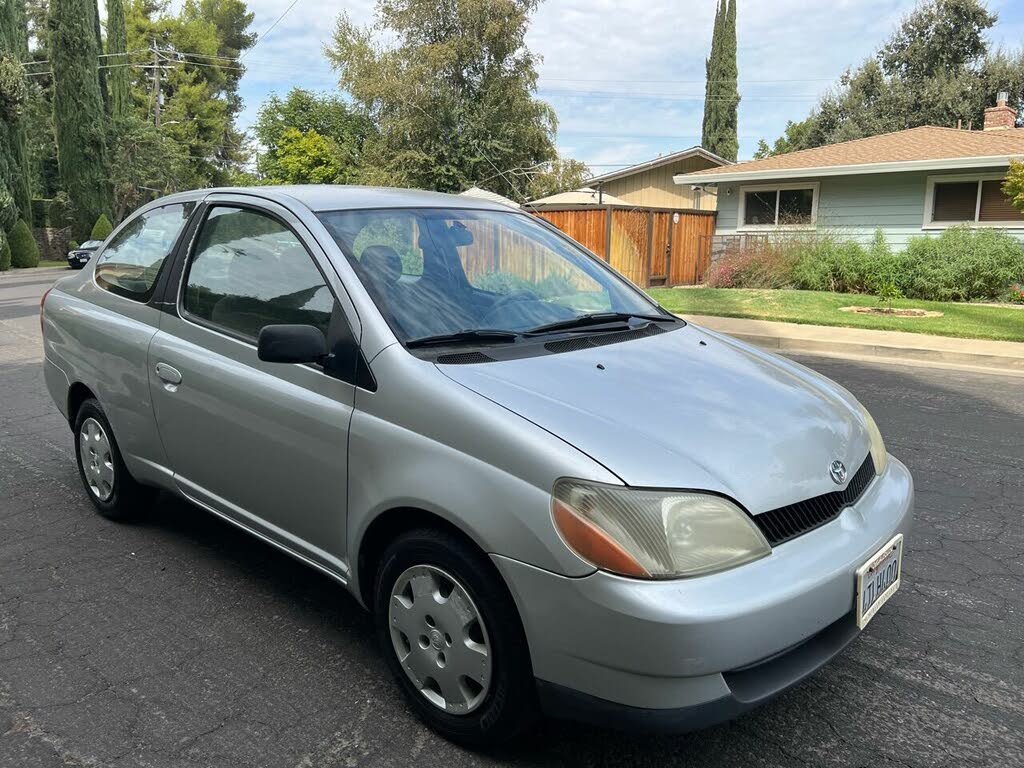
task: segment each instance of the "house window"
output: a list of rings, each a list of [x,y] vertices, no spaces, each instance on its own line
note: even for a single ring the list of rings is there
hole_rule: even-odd
[[[788,226],[808,226],[815,222],[816,216],[818,189],[818,184],[796,184],[759,187],[743,187],[740,191],[740,218],[743,226],[748,228]]]
[[[927,182],[925,226],[949,226],[959,224],[1002,225],[1013,224],[1024,227],[1024,214],[1013,207],[1008,198],[1002,192],[1003,177],[998,175],[984,176],[932,177]]]

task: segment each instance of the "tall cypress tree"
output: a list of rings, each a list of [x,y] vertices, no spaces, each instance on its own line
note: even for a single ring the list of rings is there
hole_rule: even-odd
[[[0,183],[12,198],[20,217],[31,221],[31,203],[30,174],[26,133],[22,113],[26,105],[7,103],[8,108],[0,111]],[[20,63],[28,58],[28,39],[27,20],[21,0],[0,0],[0,56],[10,76],[15,76],[21,69]],[[22,103],[26,94],[22,87],[20,91]],[[27,85],[22,77],[22,86]],[[13,82],[9,86],[17,88]]]
[[[112,209],[112,195],[108,154],[105,137],[105,117],[97,69],[98,56],[93,18],[94,0],[50,0],[48,23],[49,33],[49,52],[53,75],[54,124],[57,142],[59,169],[63,188],[72,202],[75,236],[84,238],[97,218]]]
[[[706,92],[702,136],[703,147],[729,160],[735,160],[738,153],[738,106],[740,99],[738,88],[737,44],[736,23],[736,0],[721,0],[717,8],[710,56],[706,61]]]
[[[110,114],[110,105],[107,87],[107,70],[101,67],[107,62],[103,56],[104,50],[99,10],[99,0],[93,0],[92,7],[92,17],[96,41],[98,60],[97,73],[102,101],[108,114]]]
[[[128,57],[123,55],[112,55],[105,59],[110,65],[107,78],[110,112],[113,118],[120,119],[128,116],[131,106],[131,100]],[[123,0],[107,0],[107,54],[125,54],[127,50],[127,36],[125,14]]]
[[[725,20],[725,9],[722,3],[728,0],[720,0],[717,5],[710,52],[706,62],[706,80],[704,110],[702,128],[702,146],[710,151],[714,151],[712,145],[715,139],[716,101],[717,86],[720,81],[719,75],[722,50],[722,39]]]

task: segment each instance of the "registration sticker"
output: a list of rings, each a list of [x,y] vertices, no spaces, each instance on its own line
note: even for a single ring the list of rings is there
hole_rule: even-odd
[[[902,571],[903,534],[897,534],[865,563],[856,570],[857,626],[862,630],[880,609],[900,587]]]

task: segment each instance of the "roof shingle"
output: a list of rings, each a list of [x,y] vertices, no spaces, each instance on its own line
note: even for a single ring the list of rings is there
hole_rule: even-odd
[[[932,126],[923,126],[915,128],[813,148],[696,172],[702,177],[721,175],[731,176],[741,174],[875,164],[983,157],[997,157],[1024,155],[1024,127],[995,131],[974,131]]]

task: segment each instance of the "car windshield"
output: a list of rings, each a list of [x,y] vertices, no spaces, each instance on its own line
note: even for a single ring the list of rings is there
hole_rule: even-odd
[[[103,241],[99,240],[88,240],[81,244],[80,248],[85,249],[93,249],[97,248],[101,245]]]
[[[528,214],[479,210],[443,209],[384,209],[318,213],[400,341],[475,331],[525,331],[597,313],[649,315],[660,311],[642,294],[575,245],[547,229]]]

